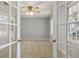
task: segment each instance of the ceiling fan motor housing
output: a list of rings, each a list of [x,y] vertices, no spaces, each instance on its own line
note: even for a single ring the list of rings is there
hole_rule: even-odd
[[[28,6],[28,9],[31,11],[33,7],[32,6]]]

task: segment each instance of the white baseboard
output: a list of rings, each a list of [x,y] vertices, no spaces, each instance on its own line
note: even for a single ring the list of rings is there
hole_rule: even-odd
[[[42,40],[46,41],[47,40],[51,40],[48,38],[21,38],[21,40],[33,40],[37,41]]]

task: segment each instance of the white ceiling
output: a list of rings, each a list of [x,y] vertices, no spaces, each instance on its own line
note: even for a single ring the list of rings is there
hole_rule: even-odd
[[[51,1],[22,1],[20,2],[21,12],[21,17],[49,17],[51,15],[51,11],[53,7],[53,2]],[[27,16],[26,14],[22,9],[22,7],[26,6],[30,6],[30,5],[35,7],[39,7],[40,9],[40,13],[37,13],[32,16]]]

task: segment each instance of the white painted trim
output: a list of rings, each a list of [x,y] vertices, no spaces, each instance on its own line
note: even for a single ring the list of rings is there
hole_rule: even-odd
[[[18,42],[19,41],[15,41],[10,44],[12,45]]]
[[[57,46],[58,34],[57,35],[58,31],[58,17],[57,16],[58,12],[57,14],[58,9],[57,11],[58,4],[57,6],[57,1],[55,1],[53,5],[53,11],[52,9],[53,13],[53,39],[56,40],[56,41],[55,54],[54,53],[55,56],[53,57],[57,58],[57,49],[58,51]],[[52,41],[51,43],[53,44]],[[53,52],[52,51],[52,53],[53,53]]]
[[[17,2],[17,40],[20,40],[20,2]],[[20,46],[20,42],[18,42],[17,45],[17,58],[20,58],[21,56],[21,52],[20,54],[21,50],[20,52],[21,47]]]
[[[9,48],[9,58],[11,58],[11,23],[10,24],[9,35],[9,45],[10,43]],[[11,21],[11,3],[10,1],[9,8],[9,15],[10,23]]]
[[[53,58],[57,58],[57,52],[59,51],[56,51],[57,45],[56,47],[56,42],[54,42],[52,43],[53,47]]]
[[[13,25],[17,26],[17,24],[13,23],[4,22],[0,22],[0,24],[7,25]]]
[[[10,23],[6,22],[0,22],[0,24],[10,25]]]
[[[68,54],[66,53],[68,52],[67,49],[67,29],[68,31],[67,26],[65,23],[66,27],[66,35],[65,46],[65,57],[66,59]],[[67,3],[66,1],[65,4],[65,17],[66,23],[68,20],[68,16],[67,18],[68,14]]]
[[[17,26],[17,24],[13,23],[10,24],[13,25]]]
[[[17,2],[17,40],[20,40],[20,5],[19,7],[20,3],[21,2]]]
[[[20,48],[21,43],[19,41],[17,44],[17,58],[20,58],[21,56],[20,50],[21,46]]]
[[[20,39],[24,41],[31,40],[37,40],[35,41],[44,40],[51,40],[48,38],[22,38]]]

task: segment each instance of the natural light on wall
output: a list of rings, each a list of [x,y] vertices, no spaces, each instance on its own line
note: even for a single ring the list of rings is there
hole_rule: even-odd
[[[51,30],[50,34],[53,35],[53,19],[50,20],[51,29],[49,30]]]

